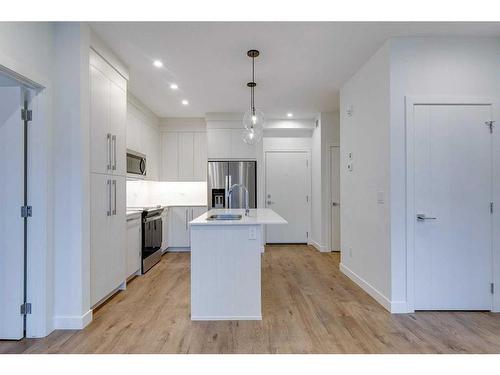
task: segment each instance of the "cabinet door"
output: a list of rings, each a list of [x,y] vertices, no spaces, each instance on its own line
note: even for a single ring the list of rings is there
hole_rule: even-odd
[[[169,247],[189,247],[189,237],[188,224],[190,216],[190,207],[171,207],[169,210],[169,218],[168,222],[169,226]]]
[[[206,212],[207,212],[207,207],[205,206],[196,206],[198,207],[193,207],[191,208],[192,212],[192,215],[191,220],[193,220],[200,216]]]
[[[162,168],[163,172],[162,175],[162,180],[167,181],[178,181],[178,134],[171,132],[166,132],[162,134]]]
[[[126,92],[120,87],[113,82],[110,82],[110,107],[109,114],[110,132],[112,136],[111,147],[112,173],[116,175],[125,176],[126,172],[126,127],[127,103]]]
[[[226,159],[231,158],[231,129],[207,129],[207,152],[208,158],[215,159]]]
[[[107,175],[91,173],[91,259],[90,263],[91,279],[91,305],[94,305],[108,294],[110,286],[108,280],[108,266],[114,261],[112,254],[109,250],[109,243],[110,217],[112,209],[111,204],[111,179]]]
[[[194,154],[193,156],[194,160],[194,174],[193,179],[196,181],[207,181],[207,137],[206,132],[195,132],[194,135],[194,142],[193,140],[194,148],[193,150]]]
[[[109,248],[111,261],[108,265],[109,280],[112,287],[111,291],[120,285],[126,278],[125,270],[126,266],[126,185],[124,176],[109,176],[112,180],[112,211],[111,222],[109,233]]]
[[[91,144],[90,160],[91,172],[100,173],[106,173],[111,169],[110,152],[110,148],[111,138],[109,124],[110,82],[102,72],[93,66],[90,66],[90,146]]]
[[[178,135],[178,163],[179,175],[178,177],[179,181],[192,181],[194,178],[194,133],[188,132],[180,132]]]
[[[142,240],[141,221],[141,217],[131,219],[127,219],[127,257],[126,276],[128,277],[138,271],[141,267],[141,254]]]

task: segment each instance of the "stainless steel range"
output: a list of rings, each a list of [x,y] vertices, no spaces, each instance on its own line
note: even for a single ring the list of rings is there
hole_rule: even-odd
[[[146,207],[142,208],[142,265],[141,270],[143,275],[161,260],[162,252],[161,248],[162,242],[162,229],[163,225],[162,218],[162,214],[165,209],[160,206],[153,207]]]

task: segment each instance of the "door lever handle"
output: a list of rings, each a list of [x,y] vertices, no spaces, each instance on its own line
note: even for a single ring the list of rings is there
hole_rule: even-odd
[[[438,218],[434,217],[428,217],[424,214],[417,214],[416,216],[418,221],[430,220],[434,220]]]

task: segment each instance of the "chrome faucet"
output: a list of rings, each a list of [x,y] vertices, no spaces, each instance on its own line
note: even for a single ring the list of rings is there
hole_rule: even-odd
[[[245,216],[248,216],[249,214],[249,194],[248,190],[246,186],[242,184],[235,184],[230,187],[228,192],[229,202],[229,207],[231,210],[231,193],[232,195],[234,189],[237,188],[243,188],[245,192]]]

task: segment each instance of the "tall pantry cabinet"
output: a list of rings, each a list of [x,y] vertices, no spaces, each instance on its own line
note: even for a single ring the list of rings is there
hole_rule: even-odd
[[[127,81],[110,65],[94,51],[90,49],[90,152],[91,214],[91,260],[90,265],[91,305],[94,306],[118,288],[126,280],[126,141]]]

